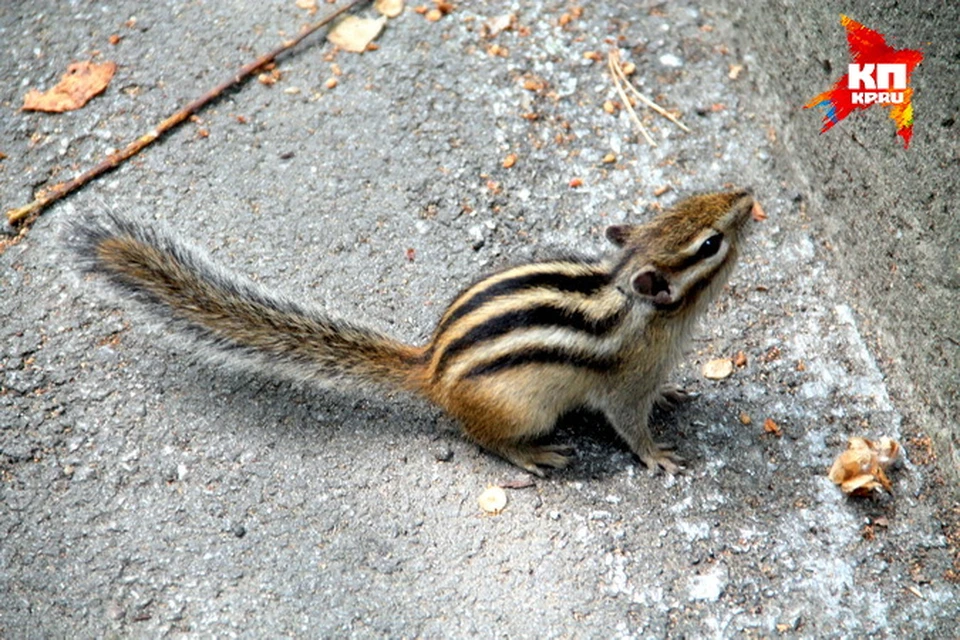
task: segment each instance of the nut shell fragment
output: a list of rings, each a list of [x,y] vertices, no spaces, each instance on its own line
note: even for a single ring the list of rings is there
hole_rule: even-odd
[[[859,437],[851,437],[848,441],[848,449],[839,455],[828,472],[828,476],[846,494],[860,496],[867,495],[874,491],[892,491],[892,485],[885,472],[893,463],[899,454],[900,446],[898,442],[888,437],[882,437],[877,442]]]
[[[492,486],[485,489],[478,499],[478,503],[481,509],[486,513],[493,515],[499,514],[505,507],[507,503],[507,499],[505,491],[500,486]]]
[[[731,359],[727,358],[721,358],[708,361],[703,365],[702,370],[704,377],[714,380],[719,380],[729,377],[733,371],[733,363]]]
[[[760,204],[759,201],[755,201],[753,206],[751,210],[751,216],[753,220],[757,222],[761,222],[767,219],[767,215]]]
[[[374,4],[376,10],[383,15],[389,18],[394,18],[398,16],[403,12],[404,6],[404,0],[377,0]]]

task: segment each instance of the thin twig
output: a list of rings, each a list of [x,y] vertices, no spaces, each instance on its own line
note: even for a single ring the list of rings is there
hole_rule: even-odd
[[[661,115],[675,124],[685,132],[689,133],[690,129],[676,118],[674,115],[638,91],[628,79],[623,71],[621,66],[617,63],[615,69],[627,87],[635,96],[649,107]]]
[[[636,89],[626,76],[620,63],[619,52],[615,49],[610,51],[608,58],[611,72],[615,77],[615,84],[620,91],[618,79],[629,89],[634,96],[656,112],[676,125],[685,132],[689,133],[690,129],[682,123],[671,113],[647,97]]]
[[[310,35],[344,13],[369,0],[353,0],[342,7],[337,9],[319,21],[304,28],[299,35],[242,67],[232,76],[160,123],[157,127],[136,139],[121,150],[108,156],[95,166],[76,177],[64,183],[58,184],[36,198],[28,205],[7,211],[8,223],[14,225],[22,222],[34,214],[38,215],[43,209],[98,177],[113,170],[151,144],[216,99],[225,91],[247,80],[255,71],[272,62],[280,55],[294,47]],[[32,219],[23,226],[28,226]]]
[[[628,97],[622,87],[620,78],[617,73],[615,67],[615,61],[612,51],[608,59],[608,63],[614,84],[629,115],[648,143],[653,147],[657,147],[656,143],[650,135],[640,120],[632,106]]]

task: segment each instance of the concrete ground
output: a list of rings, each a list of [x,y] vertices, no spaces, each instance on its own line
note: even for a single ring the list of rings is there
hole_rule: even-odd
[[[0,637],[298,636],[303,637],[953,637],[960,617],[957,507],[958,272],[957,7],[930,12],[916,2],[796,9],[793,3],[583,3],[537,0],[498,3],[464,0],[436,23],[409,9],[389,24],[373,53],[346,55],[316,37],[282,61],[277,84],[248,83],[118,170],[47,211],[23,237],[0,244]],[[575,465],[535,481],[464,440],[451,420],[414,398],[299,386],[198,363],[185,343],[77,274],[60,242],[63,223],[84,211],[114,209],[168,226],[227,266],[278,290],[419,343],[457,290],[485,271],[562,249],[601,253],[606,223],[642,219],[683,195],[728,184],[753,186],[770,218],[756,227],[728,289],[706,317],[674,378],[702,394],[692,405],[656,416],[656,429],[690,461],[685,476],[653,478],[593,416],[575,416],[557,436],[578,446]],[[0,200],[4,209],[25,204],[37,188],[66,179],[137,136],[312,19],[292,2],[37,2],[1,7]],[[841,9],[902,47],[921,47],[926,58],[914,76],[916,123],[911,149],[904,151],[885,112],[871,108],[819,136],[819,115],[800,106],[838,78],[849,59],[838,13]],[[849,500],[824,475],[850,435],[895,436],[907,447],[890,497]],[[60,115],[19,112],[26,89],[52,87],[71,61],[92,58],[120,65],[108,90],[81,110]],[[602,63],[590,58],[616,44],[643,91],[681,113],[689,134],[646,112],[656,149],[638,140],[625,113],[607,114],[602,103],[618,99]],[[512,483],[506,509],[496,517],[482,514],[476,500],[487,485]],[[702,363],[743,351],[748,363],[720,382],[703,378]],[[514,11],[520,28],[484,38],[485,20]],[[779,436],[764,431],[767,418],[781,427]]]

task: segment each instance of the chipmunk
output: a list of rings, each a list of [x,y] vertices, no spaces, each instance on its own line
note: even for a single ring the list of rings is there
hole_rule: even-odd
[[[544,467],[561,468],[570,462],[571,447],[533,442],[551,431],[560,416],[578,407],[600,410],[632,450],[649,468],[675,474],[682,459],[653,440],[647,424],[650,409],[665,394],[676,401],[684,392],[663,384],[697,318],[718,294],[731,273],[754,201],[749,190],[692,196],[644,224],[609,226],[605,235],[618,249],[609,259],[563,258],[513,266],[476,282],[461,292],[445,310],[426,346],[410,346],[381,333],[270,292],[213,264],[203,253],[151,227],[111,213],[74,222],[69,239],[87,271],[100,274],[121,291],[141,301],[213,355],[303,380],[378,383],[413,392],[430,400],[459,421],[469,439],[523,469],[542,476]]]

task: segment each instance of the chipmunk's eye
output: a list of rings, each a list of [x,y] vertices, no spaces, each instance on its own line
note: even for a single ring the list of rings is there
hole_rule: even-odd
[[[723,234],[718,232],[706,239],[700,246],[697,252],[696,256],[699,261],[710,257],[717,253],[721,246],[723,238]]]

